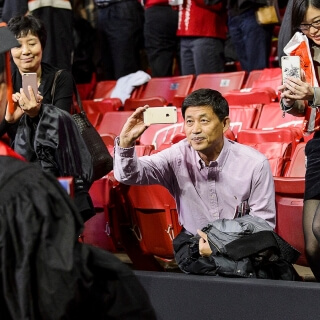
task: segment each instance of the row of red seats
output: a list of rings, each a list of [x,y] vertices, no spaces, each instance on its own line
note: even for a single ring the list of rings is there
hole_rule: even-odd
[[[133,110],[142,105],[147,104],[151,106],[155,106],[174,105],[180,108],[184,98],[192,91],[201,88],[211,88],[219,91],[226,97],[230,104],[254,103],[268,103],[277,99],[276,87],[281,83],[281,68],[268,68],[263,70],[254,70],[248,74],[244,71],[238,71],[219,73],[205,74],[201,74],[196,77],[192,75],[155,78],[151,78],[147,83],[135,88],[128,99],[123,103],[117,98],[111,98],[112,91],[116,85],[116,81],[112,80],[101,81],[94,83],[78,85],[84,108],[89,113],[98,113],[102,114],[108,111],[127,110]],[[91,90],[87,89],[91,87]]]
[[[275,178],[277,217],[277,232],[286,240],[303,253],[304,249],[302,226],[302,210],[305,168],[304,163],[304,147],[307,140],[301,133],[302,120],[288,115],[283,118],[276,98],[276,94],[268,94],[268,99],[260,92],[272,92],[272,90],[257,89],[235,90],[226,90],[225,96],[229,101],[230,107],[231,129],[227,134],[229,138],[256,148],[268,156]],[[173,259],[171,238],[180,231],[174,202],[167,190],[159,186],[138,187],[134,186],[129,187],[117,183],[111,174],[96,182],[90,191],[97,208],[101,208],[102,213],[96,217],[100,219],[100,229],[105,240],[109,239],[107,249],[126,252],[131,259],[135,268],[149,270],[161,269],[157,259]],[[141,156],[167,147],[184,137],[183,130],[183,122],[180,110],[177,125],[152,125],[144,134],[136,147],[137,153]],[[119,132],[132,111],[120,111],[104,112],[100,123],[96,123],[99,132],[112,152],[114,138]],[[97,230],[87,227],[85,234],[88,241],[93,241],[90,237],[96,238]],[[307,265],[304,253],[297,263]],[[232,104],[232,95],[237,96],[236,104]],[[256,80],[250,80],[250,74],[247,81],[252,81],[251,88]],[[279,85],[279,76],[275,82]],[[102,229],[102,225],[107,227]]]

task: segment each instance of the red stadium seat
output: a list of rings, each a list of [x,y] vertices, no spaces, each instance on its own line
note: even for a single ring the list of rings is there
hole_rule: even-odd
[[[287,177],[305,177],[306,170],[305,151],[306,142],[300,142],[296,147],[294,152],[288,164],[288,169],[285,171],[284,176]]]
[[[103,115],[102,119],[99,126],[98,126],[97,130],[99,133],[101,135],[105,133],[112,133],[116,135],[119,135],[124,124],[128,118],[132,113],[132,111],[113,111],[103,114]]]
[[[121,99],[115,98],[111,98],[111,94],[116,84],[116,80],[105,80],[97,82],[92,95],[91,99],[83,99],[82,102],[84,110],[88,113],[97,112],[104,113],[110,111],[115,111],[120,109],[122,105]]]
[[[276,205],[276,232],[285,240],[295,248],[300,251],[301,255],[296,263],[305,266],[309,266],[305,255],[305,247],[303,229],[302,221],[303,219],[303,197],[305,185],[305,181],[304,177],[299,178],[283,177],[275,177]]]
[[[173,252],[172,239],[181,231],[181,227],[178,222],[178,218],[174,199],[164,187],[158,185],[146,186],[128,186],[121,184],[112,189],[112,193],[113,205],[110,206],[109,215],[111,235],[115,238],[115,243],[120,244],[132,261],[134,269],[151,270],[163,271],[165,267],[158,260],[167,263],[173,261]]]
[[[237,136],[237,141],[244,144],[251,143],[276,142],[286,142],[292,144],[292,151],[294,151],[298,143],[303,140],[302,131],[298,128],[289,128],[285,127],[283,128],[276,128],[268,130],[254,129],[241,130]]]
[[[202,88],[208,88],[213,89],[219,91],[223,95],[231,90],[238,90],[242,88],[246,75],[246,71],[235,71],[233,72],[216,73],[206,74],[199,74],[196,78],[193,86],[192,91]]]
[[[260,70],[253,70],[250,72],[249,73],[244,85],[243,88],[252,88],[253,82],[259,79],[260,76],[263,71],[262,69]]]
[[[257,125],[257,128],[262,129],[270,129],[282,127],[293,127],[302,128],[304,117],[297,117],[290,114],[286,113],[284,118],[280,108],[279,102],[274,102],[267,104],[263,105]]]
[[[240,131],[237,136],[237,141],[244,144],[253,146],[254,147],[266,155],[271,165],[273,174],[275,176],[283,176],[286,170],[288,161],[290,161],[294,151],[297,145],[302,138],[301,131],[299,130],[295,131],[290,128],[276,128],[271,130],[249,129]]]
[[[87,113],[88,120],[89,120],[92,125],[96,128],[98,127],[102,119],[102,114],[99,112],[94,112],[90,113]]]
[[[190,92],[194,79],[194,75],[188,75],[184,76],[163,77],[155,78],[151,78],[149,82],[139,88],[136,98],[130,98],[126,100],[124,106],[124,110],[133,110],[140,106],[148,104],[150,106],[156,106],[173,105],[179,100],[174,100],[176,95],[185,97]],[[180,107],[180,104],[175,106]]]
[[[308,265],[305,253],[305,247],[302,222],[303,216],[303,199],[305,184],[305,154],[304,152],[306,143],[304,142],[298,144],[292,157],[287,171],[284,177],[274,177],[275,183],[277,218],[277,225],[276,229],[277,233],[293,246],[300,251],[302,254],[296,263],[307,267]]]
[[[229,106],[230,128],[235,136],[236,137],[237,137],[238,132],[245,129],[255,128],[256,126],[257,119],[259,116],[261,105],[252,105],[250,106]]]
[[[225,96],[230,105],[235,104],[237,105],[242,104],[252,104],[254,103],[259,104],[259,103],[263,104],[270,103],[274,101],[277,101],[278,97],[277,87],[282,84],[282,73],[281,68],[278,67],[274,68],[265,68],[260,72],[251,71],[255,73],[250,80],[250,73],[247,82],[245,86],[242,90],[235,90],[227,92]]]
[[[79,240],[81,242],[95,246],[111,252],[117,252],[112,239],[108,236],[107,232],[107,227],[104,213],[98,213],[84,223],[84,228]]]

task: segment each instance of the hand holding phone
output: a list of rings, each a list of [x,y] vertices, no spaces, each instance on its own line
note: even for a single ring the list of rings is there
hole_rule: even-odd
[[[37,75],[36,73],[23,73],[22,76],[22,87],[25,94],[30,101],[29,89],[28,91],[28,86],[31,86],[34,94],[36,98],[38,92]]]
[[[283,83],[285,83],[286,78],[290,77],[294,77],[300,79],[301,79],[301,74],[300,57],[298,56],[282,56],[281,60],[282,76]]]
[[[152,124],[172,124],[177,123],[177,108],[174,106],[165,106],[161,107],[150,107],[144,111],[144,123],[149,125]]]

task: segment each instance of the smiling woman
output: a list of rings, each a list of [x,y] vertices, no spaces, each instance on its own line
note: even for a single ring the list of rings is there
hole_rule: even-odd
[[[8,23],[8,27],[13,33],[21,46],[10,49],[14,63],[13,76],[13,86],[16,93],[15,99],[19,101],[20,95],[20,88],[22,88],[22,73],[37,73],[38,89],[40,94],[43,98],[42,103],[53,104],[53,105],[70,113],[72,107],[73,81],[71,73],[64,70],[57,79],[54,99],[52,102],[51,89],[55,75],[58,69],[48,64],[42,62],[43,50],[45,49],[47,37],[47,33],[42,21],[31,15],[21,16],[12,18]]]
[[[34,35],[30,31],[25,35],[17,38],[20,44],[20,46],[12,49],[11,51],[13,60],[16,65],[21,72],[38,72],[38,83],[40,83],[40,77],[42,53],[42,47],[40,41],[38,37]]]
[[[19,44],[11,49],[11,54],[13,61],[12,79],[13,91],[12,97],[13,105],[13,111],[6,108],[5,115],[0,124],[0,137],[7,133],[15,150],[29,161],[39,164],[43,170],[57,176],[73,176],[75,181],[75,202],[84,220],[90,218],[94,213],[92,202],[88,192],[92,177],[92,164],[91,157],[77,128],[70,115],[73,99],[73,78],[71,73],[65,70],[61,72],[55,83],[55,93],[53,99],[51,92],[56,73],[59,69],[42,62],[42,54],[46,44],[47,34],[43,22],[32,15],[13,17],[8,23],[8,29],[12,32]],[[37,93],[28,88],[30,96],[23,90],[22,77],[24,73],[35,73],[37,78]]]

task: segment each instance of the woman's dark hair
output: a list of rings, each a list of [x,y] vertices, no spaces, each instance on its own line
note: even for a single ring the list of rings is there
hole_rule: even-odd
[[[320,9],[320,0],[294,0],[292,8],[292,35],[299,30],[301,23],[304,19],[307,9],[311,6]]]
[[[8,23],[8,27],[10,31],[14,34],[16,38],[18,38],[26,36],[29,32],[33,35],[39,38],[41,45],[42,49],[44,49],[46,44],[47,37],[47,33],[44,25],[42,21],[34,16],[32,15],[27,15],[25,16],[19,16],[11,18]]]
[[[182,115],[185,120],[185,112],[188,107],[203,106],[207,106],[212,108],[213,112],[216,114],[221,122],[225,117],[229,115],[229,108],[228,103],[225,98],[221,94],[221,93],[215,90],[204,88],[206,89],[199,89],[193,92],[186,97],[182,105]]]

